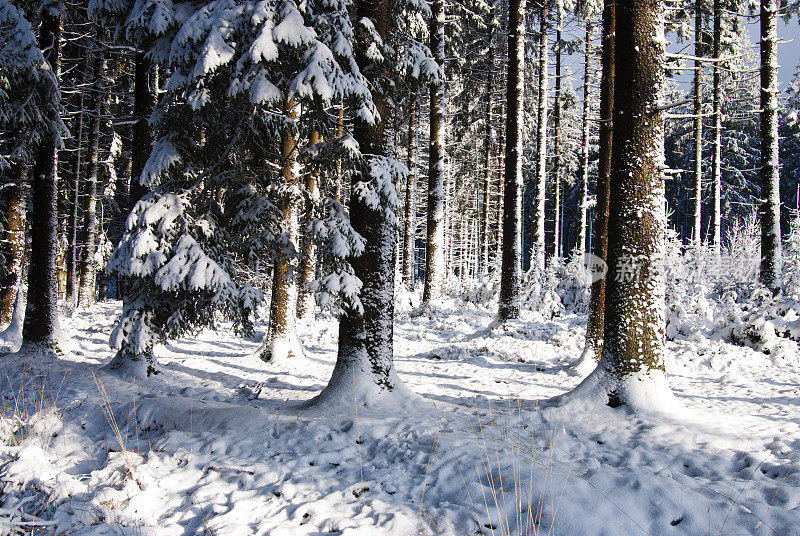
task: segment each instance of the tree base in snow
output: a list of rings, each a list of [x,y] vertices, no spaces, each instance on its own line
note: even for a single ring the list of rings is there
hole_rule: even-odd
[[[594,350],[587,345],[586,345],[580,357],[572,363],[566,368],[566,372],[573,377],[585,378],[594,371],[598,364],[598,360],[596,359]]]
[[[576,404],[593,408],[602,404],[613,408],[624,407],[636,412],[676,415],[682,415],[687,411],[682,403],[675,397],[667,383],[665,374],[658,369],[618,378],[600,364],[579,384],[571,391],[550,400],[557,406]]]
[[[141,380],[154,377],[162,372],[155,357],[152,353],[145,355],[133,355],[121,349],[110,362],[102,368],[104,370],[115,375],[125,378],[135,378]]]
[[[262,345],[258,352],[259,358],[263,361],[271,363],[275,363],[284,361],[290,358],[300,358],[304,356],[303,348],[297,336],[293,335],[285,336],[265,341]]]

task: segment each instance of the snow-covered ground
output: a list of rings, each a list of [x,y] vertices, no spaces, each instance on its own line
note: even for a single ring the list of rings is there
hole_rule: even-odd
[[[492,312],[459,302],[420,317],[399,313],[395,329],[396,366],[405,385],[424,398],[403,400],[398,406],[330,411],[300,408],[326,385],[335,360],[336,322],[327,317],[299,327],[307,355],[268,365],[256,358],[258,343],[223,332],[207,332],[157,348],[165,373],[137,383],[113,376],[100,368],[111,358],[107,337],[119,311],[119,303],[103,303],[63,321],[69,352],[58,360],[6,356],[1,360],[3,403],[0,425],[0,478],[3,488],[0,535],[22,526],[52,534],[243,535],[591,535],[800,535],[800,369],[796,359],[776,362],[760,352],[697,335],[668,345],[669,384],[688,411],[682,417],[642,416],[619,409],[575,403],[557,407],[546,400],[570,389],[578,382],[565,368],[582,350],[585,317],[568,316],[550,321],[530,312],[505,332],[488,333]]]

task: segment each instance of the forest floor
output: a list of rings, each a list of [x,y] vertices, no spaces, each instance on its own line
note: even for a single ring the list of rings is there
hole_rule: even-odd
[[[696,334],[668,345],[669,384],[686,410],[673,416],[643,415],[604,406],[553,405],[546,400],[569,390],[580,381],[566,370],[582,349],[585,318],[573,315],[549,320],[530,312],[503,332],[488,333],[493,311],[456,301],[422,317],[399,312],[395,329],[396,365],[401,379],[417,395],[394,407],[329,411],[298,407],[325,387],[335,361],[337,325],[329,316],[299,325],[307,355],[268,365],[257,359],[258,342],[223,331],[207,331],[157,347],[164,373],[135,383],[100,370],[111,357],[107,339],[121,305],[110,301],[61,321],[68,342],[66,354],[58,360],[10,355],[0,361],[3,406],[0,421],[0,534],[13,533],[15,526],[29,533],[143,535],[494,535],[632,536],[637,535],[800,535],[800,361],[774,362],[767,355]]]

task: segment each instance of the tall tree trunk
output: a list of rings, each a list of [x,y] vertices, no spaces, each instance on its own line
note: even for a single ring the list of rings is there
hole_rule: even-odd
[[[37,150],[32,174],[31,195],[32,206],[31,219],[31,250],[28,274],[28,297],[23,329],[23,346],[31,344],[41,344],[59,353],[57,338],[60,334],[57,299],[56,259],[58,254],[57,229],[57,170],[58,116],[54,114],[48,120],[48,132],[42,139]],[[46,4],[42,7],[39,44],[57,82],[60,77],[62,14]]]
[[[131,165],[131,179],[129,189],[129,210],[148,192],[148,188],[140,183],[140,178],[146,163],[152,151],[153,141],[149,120],[157,103],[158,70],[156,65],[148,59],[143,51],[137,51],[135,56],[134,73],[134,97],[133,114],[135,121],[132,130]]]
[[[481,225],[479,237],[480,241],[480,275],[487,275],[489,271],[489,249],[490,225],[492,164],[493,124],[492,118],[493,98],[493,66],[494,62],[493,51],[490,37],[487,83],[487,90],[485,123],[486,129],[484,141],[484,173],[482,186],[481,207],[480,217]]]
[[[298,357],[302,355],[302,348],[297,337],[295,324],[297,300],[297,286],[295,280],[296,276],[299,229],[296,200],[292,198],[291,193],[287,191],[276,202],[282,213],[282,224],[286,238],[286,242],[277,254],[273,264],[273,275],[268,329],[260,354],[261,359],[265,361],[279,361],[289,357]],[[281,131],[281,142],[282,182],[289,188],[298,182],[294,172],[297,151],[297,142],[293,123],[297,116],[296,103],[292,100],[286,99],[283,112],[288,121]]]
[[[83,222],[83,232],[81,236],[82,247],[78,268],[79,285],[78,290],[78,308],[85,308],[94,303],[96,282],[96,269],[94,261],[98,226],[96,215],[97,197],[97,186],[99,166],[99,145],[101,117],[103,112],[105,61],[98,41],[93,70],[94,76],[89,107],[92,113],[88,139],[86,173],[83,183],[84,189]]]
[[[591,43],[593,31],[593,26],[590,21],[586,23],[585,36],[584,79],[582,121],[582,139],[581,172],[580,227],[577,249],[583,254],[587,249],[587,235],[588,227],[587,220],[589,197],[589,169],[590,135],[591,94],[590,90],[591,76],[591,58],[592,52]]]
[[[380,206],[372,206],[358,191],[351,188],[350,203],[350,217],[352,228],[365,239],[365,248],[362,254],[350,259],[354,274],[363,283],[359,294],[361,309],[345,302],[340,318],[337,361],[329,384],[316,400],[317,404],[345,404],[354,402],[363,405],[375,400],[376,395],[404,388],[394,369],[393,358],[394,283],[393,255],[395,237],[390,198],[380,194]],[[373,101],[382,121],[376,125],[367,124],[359,117],[355,117],[354,135],[366,160],[364,172],[370,175],[353,178],[367,180],[376,193],[384,190],[383,178],[373,175],[371,170],[392,164],[388,155],[394,152],[390,146],[395,137],[389,128],[393,109],[385,96],[379,91],[376,82],[390,75],[388,65],[374,65],[372,55],[368,53],[369,37],[364,31],[358,33],[356,48],[357,62],[373,88]],[[392,3],[356,0],[356,20],[369,19],[384,43],[390,42],[393,25]]]
[[[605,373],[611,382],[599,384],[607,394],[609,406],[625,405],[648,410],[668,409],[658,407],[670,394],[664,375],[665,301],[662,259],[666,228],[666,220],[662,171],[664,134],[662,113],[659,108],[659,96],[664,77],[664,26],[663,5],[646,0],[619,0],[616,9],[615,106],[611,182],[612,193],[608,226],[608,253],[609,275],[606,288],[604,343],[599,375]]]
[[[506,93],[507,112],[506,121],[506,144],[505,153],[502,260],[498,315],[499,322],[518,318],[520,309],[521,257],[522,169],[522,133],[523,123],[525,55],[525,18],[526,0],[510,0],[508,19],[508,58]]]
[[[84,130],[85,100],[86,92],[81,89],[78,99],[79,103],[78,124],[76,135],[76,154],[73,171],[73,185],[68,226],[67,270],[66,301],[75,306],[77,297],[79,247],[78,243],[79,223],[79,210],[82,168]],[[80,66],[81,72],[80,80],[82,87],[86,82],[88,66],[84,65]],[[88,54],[84,53],[84,60],[88,58]]]
[[[557,0],[557,9],[556,38],[554,43],[555,55],[555,77],[554,100],[554,133],[553,156],[553,179],[554,201],[554,232],[553,253],[555,257],[561,257],[561,149],[560,145],[561,137],[561,89],[562,85],[561,76],[562,20],[562,0]]]
[[[443,138],[445,107],[444,93],[445,89],[445,80],[443,75],[430,83],[430,122],[429,169],[427,205],[427,235],[425,269],[425,282],[423,294],[423,303],[428,304],[441,298],[445,273],[445,200],[444,191],[445,157]],[[444,0],[433,0],[431,7],[430,27],[429,27],[431,51],[440,68],[444,69]]]
[[[320,197],[318,176],[314,170],[306,174],[305,186],[308,197],[306,209],[303,219],[303,247],[300,271],[299,290],[297,309],[297,317],[302,318],[314,311],[314,297],[308,287],[314,280],[316,276],[316,264],[317,260],[316,245],[314,238],[308,231],[314,217],[315,206],[319,203]],[[320,136],[317,130],[313,130],[310,136],[309,145],[313,146],[320,142]]]
[[[761,60],[760,75],[760,124],[761,168],[760,172],[761,186],[760,222],[761,226],[761,254],[760,281],[776,294],[781,287],[781,244],[780,221],[778,118],[777,43],[777,14],[778,8],[776,0],[761,0],[760,15],[761,40],[760,45]]]
[[[702,106],[702,63],[699,59],[695,61],[695,68],[693,80],[693,112],[694,118],[693,122],[694,138],[694,164],[693,187],[694,196],[693,205],[693,217],[692,240],[696,250],[701,246],[702,218],[702,149],[703,129]],[[695,7],[695,57],[702,58],[704,51],[702,0],[696,0]]]
[[[713,34],[713,53],[715,61],[713,63],[713,116],[714,124],[713,135],[712,172],[712,211],[709,238],[715,252],[719,255],[721,242],[721,142],[722,122],[721,99],[721,66],[719,61],[721,57],[721,21],[722,13],[721,0],[714,0],[713,7],[714,15]]]
[[[342,162],[341,158],[337,158],[336,165],[336,180],[333,193],[334,200],[337,202],[341,202],[342,192]],[[340,105],[338,108],[337,138],[342,138],[344,134],[344,105]]]
[[[3,241],[3,246],[5,261],[5,276],[2,282],[2,291],[0,291],[0,323],[10,323],[13,316],[16,297],[22,278],[22,268],[25,249],[25,219],[27,206],[24,186],[25,180],[25,166],[18,162],[13,164],[9,172],[9,182],[5,187],[6,218]]]
[[[531,261],[532,266],[542,272],[545,267],[545,208],[546,186],[547,140],[547,90],[548,82],[547,78],[548,46],[547,28],[548,8],[546,0],[541,0],[540,14],[538,90],[537,135],[537,156],[536,181],[534,190],[533,225],[533,239],[534,249]]]
[[[416,194],[416,121],[418,98],[414,94],[409,105],[409,123],[408,136],[407,165],[409,172],[407,179],[405,197],[405,211],[403,241],[402,277],[405,288],[409,291],[413,291],[413,271],[415,246],[414,242],[415,218],[416,210],[415,206]]]
[[[602,23],[602,44],[600,98],[599,153],[596,198],[595,218],[593,227],[592,254],[603,261],[607,261],[608,241],[608,227],[610,196],[610,181],[613,134],[613,116],[615,92],[615,54],[616,0],[605,0]],[[582,362],[589,364],[600,358],[603,345],[604,329],[605,295],[606,277],[598,277],[593,281],[590,291],[585,348]]]

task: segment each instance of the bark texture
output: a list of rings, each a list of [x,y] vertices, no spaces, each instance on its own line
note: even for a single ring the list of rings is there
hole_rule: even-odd
[[[721,21],[722,13],[721,0],[714,0],[713,7],[714,14],[713,31],[713,54],[716,61],[713,62],[713,119],[714,123],[713,132],[712,167],[712,210],[708,240],[718,255],[720,251],[721,241],[721,146],[722,116],[721,103],[722,99],[721,90],[721,66],[719,60],[721,56]]]
[[[309,291],[309,286],[314,280],[316,276],[316,267],[317,259],[316,244],[312,235],[307,232],[314,217],[314,210],[320,199],[319,182],[317,174],[314,170],[306,174],[305,183],[307,199],[305,212],[303,216],[303,241],[299,283],[299,291],[297,307],[297,317],[302,318],[312,313],[315,306],[313,294]],[[313,146],[320,142],[320,134],[314,129],[310,134],[309,145]]]
[[[57,159],[58,117],[48,117],[50,131],[42,139],[37,150],[31,178],[31,249],[28,276],[28,297],[23,329],[23,345],[41,344],[59,353],[57,339],[60,330],[58,317],[56,260],[58,253],[57,228]],[[57,82],[60,75],[62,21],[61,13],[46,7],[41,10],[39,44]]]
[[[297,183],[294,167],[297,153],[297,142],[293,124],[287,124],[281,130],[281,157],[282,179],[285,190],[279,194],[277,204],[282,214],[282,221],[286,242],[277,254],[273,263],[273,273],[268,331],[260,354],[261,360],[268,361],[291,357],[300,352],[295,323],[298,294],[295,279],[297,272],[297,253],[299,249],[299,226],[296,202],[290,192]],[[292,123],[297,116],[296,104],[288,99],[284,105],[284,116]]]
[[[663,6],[646,0],[623,0],[617,2],[616,17],[614,123],[609,220],[608,257],[609,271],[606,286],[604,341],[602,365],[620,383],[633,376],[664,370],[663,353],[665,323],[664,310],[665,306],[664,285],[660,256],[663,252],[666,222],[663,179],[660,167],[663,163],[663,123],[658,97],[663,80]],[[630,393],[611,392],[609,405],[626,404]]]
[[[537,123],[538,127],[537,140],[537,153],[536,180],[534,192],[533,223],[533,245],[534,249],[531,261],[532,266],[541,271],[545,269],[545,204],[546,182],[547,142],[547,96],[548,78],[547,73],[548,55],[547,51],[548,45],[547,27],[548,9],[546,0],[542,0],[540,11],[540,28],[538,48],[539,55],[538,86],[538,100]]]
[[[27,205],[24,185],[25,177],[25,167],[19,163],[15,163],[9,171],[10,182],[5,186],[5,202],[6,206],[5,225],[3,240],[3,248],[5,264],[5,274],[0,292],[0,323],[5,324],[12,321],[17,293],[22,279],[22,270],[25,247],[25,221]]]
[[[554,226],[553,253],[555,257],[561,257],[561,127],[562,63],[562,18],[563,4],[562,0],[557,0],[556,29],[556,34],[554,46],[555,58],[554,119],[553,164]]]
[[[501,280],[498,310],[498,320],[502,322],[519,317],[520,307],[521,259],[522,166],[522,141],[525,58],[524,52],[525,38],[525,0],[509,0],[508,45],[509,57],[507,73],[507,87],[506,100],[507,104],[505,161],[502,254]]]
[[[593,26],[592,22],[587,22],[585,29],[584,82],[582,110],[582,142],[581,165],[581,188],[579,234],[577,248],[579,252],[584,253],[587,249],[588,218],[589,190],[589,169],[590,135],[591,93],[590,91]]]
[[[776,294],[781,288],[781,256],[779,174],[778,110],[777,53],[777,16],[778,8],[776,0],[761,0],[760,9],[761,40],[760,47],[761,60],[760,79],[760,105],[761,181],[761,203],[759,211],[761,227],[761,254],[760,281]]]
[[[444,94],[445,90],[445,81],[443,76],[430,82],[430,122],[429,169],[427,204],[427,231],[425,273],[425,282],[423,294],[423,304],[428,304],[441,298],[445,273],[445,198],[444,194],[445,152],[443,141],[445,106]],[[433,0],[429,28],[431,53],[441,68],[444,64],[444,0]]]
[[[599,151],[595,217],[593,228],[592,254],[603,261],[607,261],[608,241],[608,226],[610,195],[610,182],[613,130],[614,89],[615,73],[615,38],[616,16],[615,0],[605,0],[604,5],[602,25],[602,33],[600,105]],[[586,337],[586,353],[596,360],[600,359],[603,344],[606,278],[599,278],[591,284]]]
[[[407,166],[409,171],[406,184],[405,199],[405,208],[403,238],[402,275],[403,283],[406,289],[412,291],[414,286],[413,276],[414,254],[415,250],[414,237],[416,209],[415,205],[416,195],[416,177],[415,173],[416,163],[416,120],[418,99],[415,95],[411,100],[409,110],[408,148],[407,153]]]
[[[702,147],[703,131],[702,108],[702,63],[699,59],[694,62],[695,69],[693,79],[693,104],[694,166],[693,181],[692,240],[696,249],[701,245],[702,222]],[[697,0],[695,6],[695,57],[700,58],[705,54],[703,43],[703,29],[702,0]]]
[[[78,289],[78,308],[86,308],[95,302],[96,270],[94,260],[98,229],[98,224],[96,216],[97,198],[97,188],[99,165],[99,146],[101,119],[103,112],[104,79],[105,63],[102,51],[96,50],[93,69],[94,77],[89,107],[92,113],[88,138],[87,159],[83,184],[83,214],[80,255],[77,270],[79,282]]]

